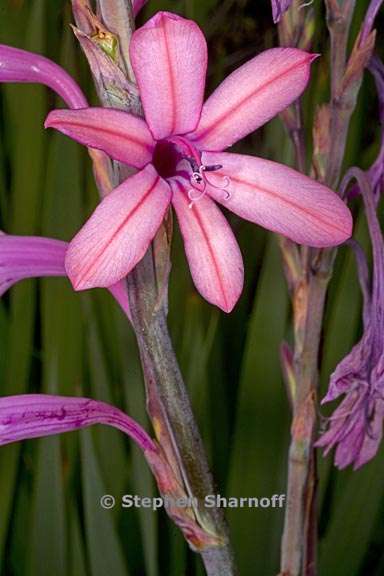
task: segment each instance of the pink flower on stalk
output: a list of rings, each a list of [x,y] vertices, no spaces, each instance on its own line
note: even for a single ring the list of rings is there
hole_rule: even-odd
[[[215,202],[220,203],[240,216],[301,243],[316,246],[337,245],[350,236],[352,223],[349,210],[331,190],[286,166],[250,156],[221,152],[266,122],[299,97],[308,82],[310,65],[315,56],[296,49],[275,48],[258,55],[229,76],[203,104],[203,99],[207,61],[207,48],[203,34],[195,23],[170,13],[160,12],[133,34],[130,53],[145,113],[145,120],[118,110],[95,108],[53,111],[48,116],[46,126],[55,128],[86,145],[103,150],[114,159],[139,169],[138,173],[126,180],[104,199],[70,244],[66,258],[67,273],[76,290],[110,285],[127,275],[144,255],[171,202],[177,214],[194,283],[202,295],[210,302],[229,312],[236,303],[243,287],[243,265],[239,247],[227,222]]]

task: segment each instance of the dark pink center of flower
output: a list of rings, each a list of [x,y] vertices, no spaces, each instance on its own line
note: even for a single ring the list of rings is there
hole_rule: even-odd
[[[174,143],[166,140],[162,140],[157,143],[154,151],[153,160],[153,164],[160,176],[165,179],[176,175],[177,171],[177,166],[183,158],[182,155]]]
[[[191,201],[190,207],[198,200],[204,196],[206,192],[207,185],[217,188],[224,189],[228,186],[229,180],[225,176],[223,185],[218,186],[211,181],[207,176],[208,173],[215,172],[221,169],[223,165],[203,165],[201,158],[201,154],[199,150],[185,138],[180,136],[173,136],[171,138],[157,142],[154,152],[153,159],[153,163],[159,175],[165,179],[176,176],[180,176],[189,180],[192,187],[188,192],[188,196]],[[226,190],[225,192],[228,198],[230,195]]]

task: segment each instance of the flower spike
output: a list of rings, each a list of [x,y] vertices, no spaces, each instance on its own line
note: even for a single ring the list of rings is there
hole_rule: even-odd
[[[372,246],[373,262],[372,287],[368,287],[366,259],[361,249],[352,244],[357,260],[358,272],[364,298],[364,332],[361,339],[344,359],[340,362],[331,376],[328,392],[321,403],[327,403],[342,395],[346,396],[327,422],[327,429],[320,437],[316,445],[324,448],[325,456],[332,448],[336,448],[335,457],[335,465],[341,469],[351,465],[357,469],[374,457],[378,450],[383,435],[384,404],[384,242],[375,207],[374,197],[367,178],[361,170],[354,168],[346,175],[346,181],[353,176],[357,178],[359,187],[363,196]]]

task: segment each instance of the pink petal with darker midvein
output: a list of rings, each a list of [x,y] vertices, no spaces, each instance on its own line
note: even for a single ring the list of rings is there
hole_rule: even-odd
[[[295,48],[274,48],[263,52],[236,70],[224,80],[208,99],[203,106],[201,118],[197,129],[188,137],[196,143],[201,150],[220,151],[230,146],[268,121],[294,101],[302,94],[309,80],[310,65],[316,56]]]
[[[0,82],[29,83],[39,83],[44,84],[59,94],[69,107],[74,109],[87,107],[87,101],[81,90],[77,84],[65,70],[50,60],[38,54],[31,52],[0,44]]]
[[[96,287],[108,287],[126,276],[143,256],[160,225],[170,202],[171,191],[167,183],[160,178],[152,166],[148,165],[145,169],[126,180],[109,194],[98,206],[90,218],[71,242],[66,257],[65,264],[68,275],[75,289],[80,290]]]
[[[81,429],[96,424],[104,424],[119,429],[130,437],[144,452],[151,451],[157,451],[156,445],[143,428],[120,410],[106,403],[85,398],[75,397],[64,397],[41,394],[28,394],[0,398],[0,445],[6,444],[31,438],[43,437]]]
[[[142,168],[151,160],[154,148],[154,142],[145,122],[141,119],[123,111],[104,108],[93,107],[80,110],[55,110],[50,112],[45,122],[45,128],[54,128],[86,146],[102,150],[114,159],[137,168]]]
[[[134,32],[130,46],[131,58],[139,88],[146,119],[154,137],[160,139],[176,134],[181,134],[194,130],[199,120],[203,100],[207,62],[207,48],[205,39],[200,29],[194,22],[166,12],[159,12],[143,26]]]
[[[225,189],[221,189],[208,186],[207,191],[214,199],[230,210],[242,217],[275,232],[282,234],[298,243],[317,247],[322,247],[340,244],[350,237],[352,230],[352,216],[346,205],[332,190],[312,179],[282,164],[244,155],[225,153],[203,153],[202,162],[207,165],[218,164],[223,165],[222,169],[210,175],[210,180],[219,187],[227,175],[229,181]]]
[[[207,196],[200,198],[190,207],[190,200],[187,195],[190,185],[185,181],[172,181],[171,185],[173,193],[172,203],[176,212],[192,277],[196,288],[207,301],[219,307],[226,312],[230,312],[235,305],[242,291],[244,274],[242,256],[236,240],[230,227],[224,216],[212,200]]]

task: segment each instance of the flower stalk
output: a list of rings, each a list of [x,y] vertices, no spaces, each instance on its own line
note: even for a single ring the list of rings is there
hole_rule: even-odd
[[[336,249],[321,250],[302,247],[300,251],[302,267],[292,283],[292,274],[286,277],[291,288],[294,323],[294,346],[293,365],[294,369],[293,412],[289,453],[287,492],[287,503],[281,553],[281,576],[314,576],[316,572],[316,548],[317,532],[316,509],[316,461],[314,447],[317,419],[318,360],[327,289],[331,278]],[[318,110],[318,123],[315,127],[315,149],[314,166],[320,179],[333,188],[337,188],[341,173],[349,122],[354,109],[364,70],[372,53],[375,36],[375,32],[367,31],[363,43],[359,37],[347,61],[347,43],[355,4],[355,0],[326,0],[327,20],[331,42],[331,97],[329,105]],[[285,121],[296,150],[297,165],[302,171],[303,165],[291,125]],[[299,126],[297,110],[292,112],[293,124]],[[283,249],[283,258],[285,263],[287,254]],[[284,18],[280,27],[284,28]]]
[[[176,477],[184,487],[186,494],[195,502],[193,512],[198,533],[204,536],[198,541],[188,540],[191,547],[201,553],[208,576],[232,576],[235,572],[233,556],[228,540],[228,534],[224,517],[220,509],[205,509],[203,503],[205,495],[214,494],[214,487],[203,445],[194,417],[190,401],[173,348],[166,322],[168,289],[168,276],[170,268],[169,254],[171,234],[170,217],[162,226],[144,257],[128,276],[126,282],[132,323],[137,339],[146,389],[147,409],[157,438]],[[98,66],[92,66],[96,50],[90,43],[92,36],[81,28],[77,35],[90,62],[99,96],[105,106],[111,106],[110,94],[112,62],[115,66],[113,79],[115,92],[127,93],[127,82],[116,61],[107,54],[98,51]],[[113,29],[122,49],[133,33],[133,18],[126,18],[124,27]],[[130,91],[130,98],[120,99],[119,108],[129,111],[140,111],[140,103],[137,90]],[[110,2],[103,1],[100,5],[104,26],[116,16],[109,11]],[[126,168],[115,161],[115,182],[121,182],[126,176]],[[78,17],[77,24],[82,26],[82,21]],[[129,50],[124,50],[125,56],[129,54]]]

